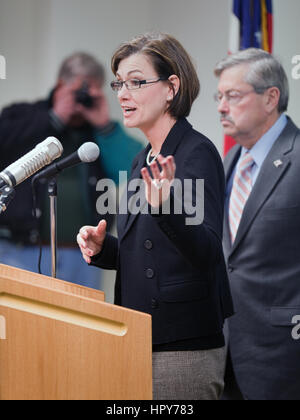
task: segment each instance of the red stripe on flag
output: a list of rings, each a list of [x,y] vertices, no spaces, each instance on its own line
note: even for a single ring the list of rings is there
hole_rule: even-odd
[[[267,13],[267,26],[268,30],[269,48],[269,52],[272,53],[273,51],[273,14],[269,13]]]
[[[224,140],[224,156],[226,156],[226,155],[231,148],[236,145],[236,143],[234,139],[232,137],[225,135]]]

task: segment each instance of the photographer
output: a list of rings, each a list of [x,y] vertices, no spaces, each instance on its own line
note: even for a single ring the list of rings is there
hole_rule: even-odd
[[[70,154],[87,141],[95,141],[99,146],[101,151],[99,160],[91,164],[78,165],[59,174],[58,191],[58,278],[98,289],[100,285],[99,270],[87,270],[79,257],[76,241],[76,232],[87,220],[92,224],[98,223],[99,216],[96,211],[96,201],[99,195],[96,190],[97,181],[102,178],[110,178],[116,181],[120,170],[130,170],[130,163],[142,147],[140,143],[127,135],[118,123],[110,120],[108,104],[103,91],[104,79],[104,70],[101,64],[93,57],[85,53],[76,53],[64,60],[59,70],[56,85],[47,99],[32,103],[15,104],[3,110],[0,116],[0,171],[29,151],[48,136],[55,136],[60,140],[64,148],[64,157]],[[6,264],[37,272],[38,252],[38,229],[41,233],[44,246],[42,273],[50,275],[49,224],[49,200],[47,194],[47,183],[38,187],[38,223],[32,214],[32,194],[30,181],[26,181],[17,187],[15,198],[6,212],[0,216],[0,263]],[[107,215],[107,223],[111,226],[112,216]]]

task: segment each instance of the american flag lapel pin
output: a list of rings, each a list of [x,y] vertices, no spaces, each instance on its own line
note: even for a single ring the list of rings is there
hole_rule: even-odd
[[[275,167],[277,168],[281,166],[282,164],[283,166],[283,162],[279,159],[277,160],[276,160],[273,162]]]

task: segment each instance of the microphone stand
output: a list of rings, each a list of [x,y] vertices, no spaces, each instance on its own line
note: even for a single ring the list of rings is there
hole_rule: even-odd
[[[52,270],[52,277],[56,279],[57,271],[57,182],[56,178],[52,178],[48,184],[48,191],[50,202],[50,218],[51,248]]]
[[[0,188],[0,214],[6,211],[7,208],[9,204],[15,196],[15,192],[14,188],[13,188],[8,185],[5,185]]]

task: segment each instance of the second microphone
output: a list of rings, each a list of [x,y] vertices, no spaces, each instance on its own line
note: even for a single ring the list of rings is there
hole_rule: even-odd
[[[80,163],[89,163],[93,162],[97,160],[100,154],[100,149],[95,143],[91,142],[87,142],[82,145],[78,150],[65,158],[64,158],[58,162],[51,165],[34,176],[32,183],[36,182],[38,180],[45,179],[53,177],[58,174],[63,170],[74,166]]]

